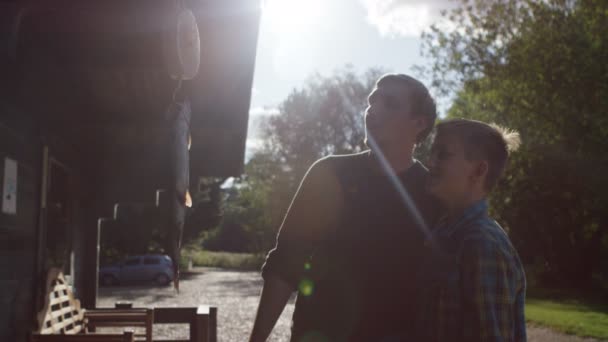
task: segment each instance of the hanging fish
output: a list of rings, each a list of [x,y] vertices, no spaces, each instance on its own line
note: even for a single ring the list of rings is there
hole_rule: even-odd
[[[183,3],[177,2],[167,22],[169,28],[163,35],[163,50],[168,69],[169,75],[178,82],[173,94],[173,100],[167,111],[167,119],[170,129],[169,150],[169,173],[167,190],[168,208],[168,231],[166,245],[166,251],[173,260],[174,274],[174,287],[179,292],[179,263],[186,207],[192,206],[192,200],[189,193],[189,150],[191,142],[190,127],[191,111],[191,104],[182,87],[182,80],[191,80],[197,75],[200,63],[200,39],[197,21],[193,12],[183,7]]]
[[[167,230],[166,251],[173,260],[174,276],[174,287],[179,292],[179,264],[186,208],[192,206],[192,200],[189,191],[189,150],[191,141],[190,130],[191,108],[190,102],[185,96],[179,96],[182,91],[178,86],[174,98],[167,111],[167,119],[170,132],[169,145],[169,166],[167,189],[167,206],[166,210],[167,218]]]

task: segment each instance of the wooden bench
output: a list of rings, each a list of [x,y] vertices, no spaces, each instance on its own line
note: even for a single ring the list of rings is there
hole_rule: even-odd
[[[134,342],[133,332],[125,332],[122,334],[91,334],[59,335],[32,335],[32,341],[51,342]]]
[[[217,308],[213,306],[203,305],[196,307],[154,307],[154,324],[183,324],[188,325],[188,339],[158,339],[155,337],[154,342],[217,342]],[[115,303],[115,308],[131,308],[132,303],[123,303]],[[112,308],[100,308],[95,311],[106,311],[110,312],[116,310]]]
[[[152,342],[152,326],[154,319],[152,309],[104,310],[85,310],[81,308],[79,300],[75,299],[70,287],[66,282],[60,270],[56,269],[51,269],[48,274],[45,288],[47,294],[44,307],[38,314],[37,319],[38,329],[31,336],[31,342],[72,341],[95,342],[134,342],[136,337],[144,337],[146,342]],[[145,327],[145,334],[136,334],[132,331],[125,331],[121,334],[103,334],[90,332],[96,327]]]
[[[162,340],[162,342],[217,342],[217,307],[203,305],[196,307],[158,307],[154,309],[155,313],[154,318],[156,324],[188,324],[189,328],[189,338],[186,340]]]

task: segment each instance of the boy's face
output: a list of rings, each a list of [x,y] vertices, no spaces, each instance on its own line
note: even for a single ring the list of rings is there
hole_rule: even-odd
[[[430,159],[428,164],[430,173],[430,178],[428,186],[429,191],[447,206],[457,208],[471,198],[474,191],[479,189],[482,185],[484,180],[484,174],[480,174],[480,161],[469,161],[465,155],[465,147],[462,141],[456,135],[449,134],[438,134],[435,139],[432,146]]]

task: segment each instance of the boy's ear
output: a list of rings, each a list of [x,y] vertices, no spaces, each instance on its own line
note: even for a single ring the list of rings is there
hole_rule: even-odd
[[[488,172],[489,166],[488,162],[484,160],[477,162],[473,170],[473,176],[476,180],[480,180],[485,181]]]

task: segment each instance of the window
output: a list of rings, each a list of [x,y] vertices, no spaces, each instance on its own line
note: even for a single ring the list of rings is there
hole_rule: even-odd
[[[152,258],[149,257],[145,258],[144,259],[144,265],[151,265],[160,264],[160,259],[156,258]]]
[[[125,261],[125,266],[131,266],[138,265],[140,263],[140,259],[138,258],[130,258]]]

